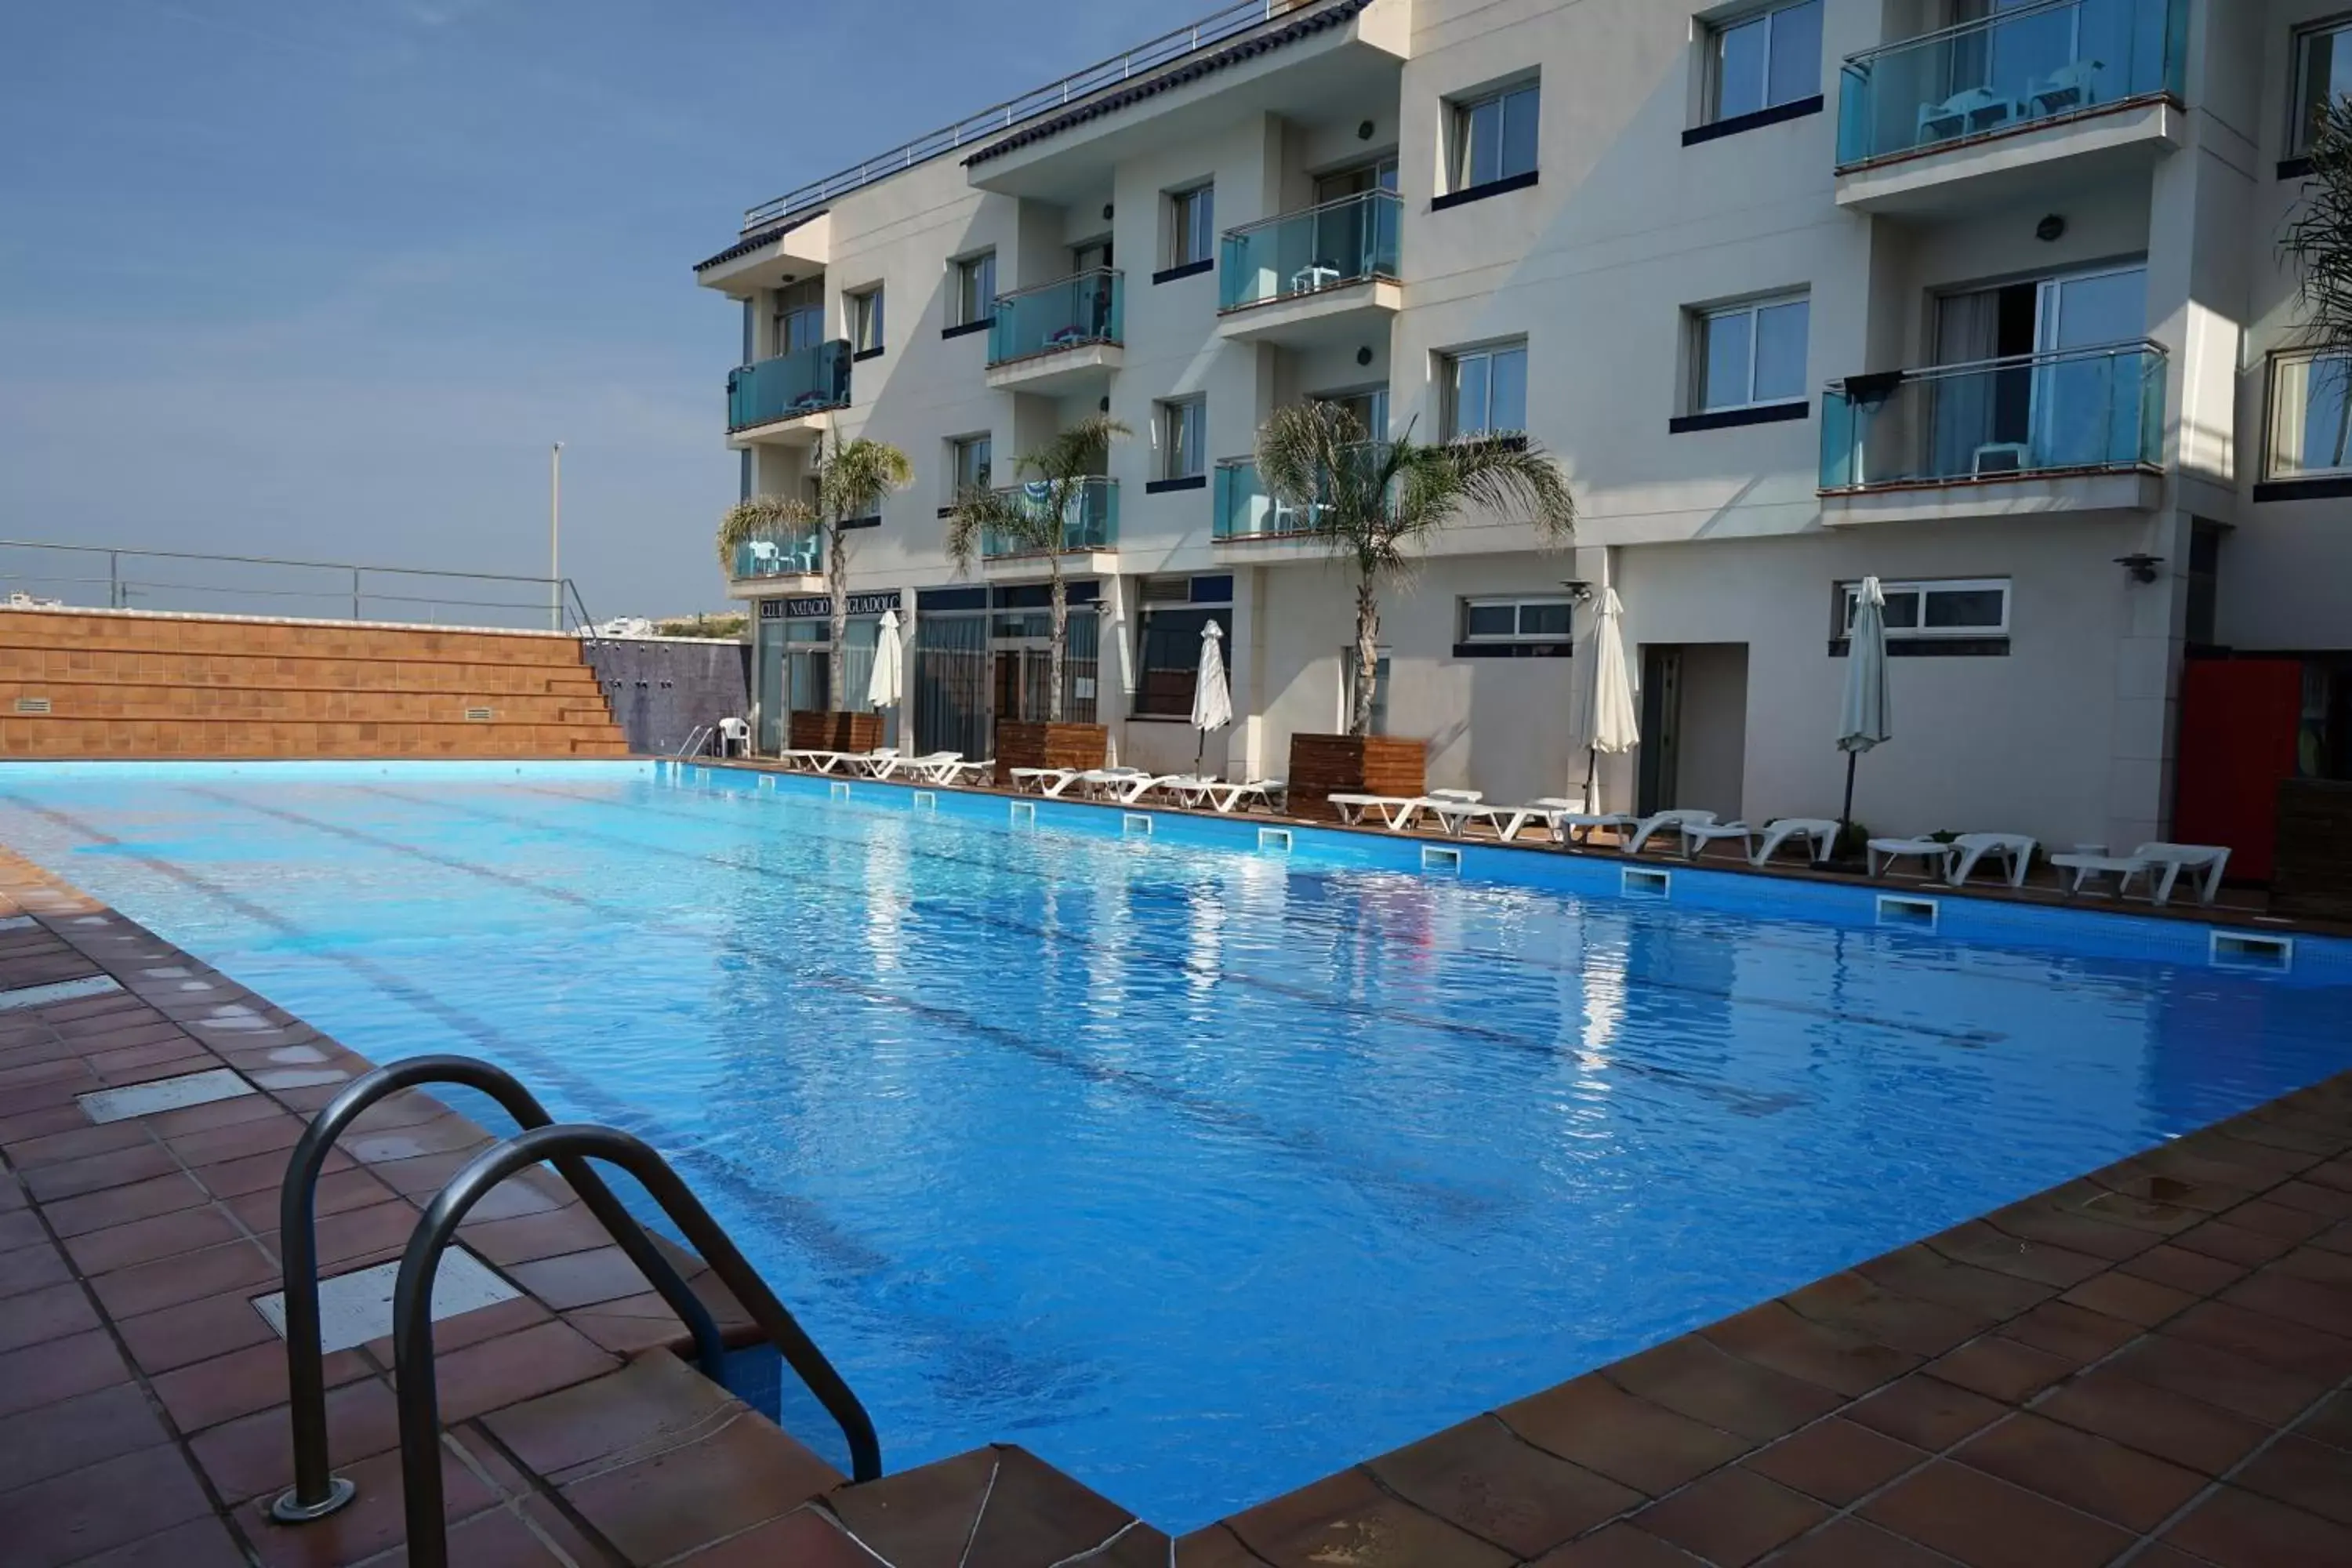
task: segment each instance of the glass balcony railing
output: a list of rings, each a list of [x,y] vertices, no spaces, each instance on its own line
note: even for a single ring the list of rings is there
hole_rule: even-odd
[[[850,400],[850,344],[837,339],[736,368],[728,378],[729,430],[737,431],[808,414],[846,406]]]
[[[2182,89],[2188,0],[2052,0],[2046,4],[2008,8],[1982,19],[1852,57],[1843,66],[1838,164],[1843,170],[2034,125],[2120,101]]]
[[[1394,192],[1375,189],[1228,231],[1223,237],[1219,267],[1221,310],[1232,310],[1377,279],[1398,279],[1401,201]]]
[[[1830,387],[1824,400],[1821,489],[1825,492],[1850,492],[1893,486],[1946,484],[2070,472],[2127,470],[2161,465],[2167,355],[2159,346],[2137,342],[1849,378]]]
[[[988,361],[992,366],[1096,344],[1117,344],[1122,342],[1123,305],[1123,273],[1112,268],[1093,268],[1051,283],[996,297]]]
[[[1255,462],[1247,458],[1223,460],[1215,468],[1213,537],[1217,540],[1263,539],[1308,534],[1317,531],[1312,509],[1303,510],[1274,500],[1261,481]]]
[[[739,581],[796,575],[812,575],[823,573],[821,536],[814,531],[766,539],[746,541],[735,546],[732,576]]]
[[[1118,540],[1118,490],[1117,479],[1092,476],[1069,498],[1061,513],[1058,550],[1064,552],[1116,549]],[[1050,553],[1055,532],[1049,521],[1050,488],[1040,481],[1000,489],[997,494],[1014,500],[1030,519],[1031,527],[1020,531],[990,529],[983,533],[982,554],[987,560]]]

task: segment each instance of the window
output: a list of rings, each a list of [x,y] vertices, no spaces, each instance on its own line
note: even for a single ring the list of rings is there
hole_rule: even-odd
[[[1369,732],[1373,735],[1388,734],[1391,660],[1386,652],[1380,652],[1375,659],[1374,689]],[[1351,642],[1343,652],[1342,729],[1346,728],[1355,704],[1358,656],[1356,647]]]
[[[824,285],[822,279],[810,279],[775,291],[772,334],[774,355],[781,356],[815,347],[824,338]]]
[[[1571,601],[1564,596],[1472,598],[1461,601],[1459,640],[1464,643],[1562,643],[1572,637]]]
[[[878,353],[884,346],[884,295],[882,286],[877,286],[847,296],[849,335],[854,353]]]
[[[1173,268],[1208,261],[1213,258],[1215,242],[1213,185],[1205,184],[1171,194],[1168,199],[1169,238],[1167,266]]]
[[[970,325],[989,320],[992,316],[996,293],[994,253],[991,251],[953,262],[956,286],[957,325]]]
[[[2276,480],[2352,473],[2352,353],[2334,352],[2280,356],[2272,363],[2268,477]]]
[[[1230,575],[1146,579],[1140,586],[1139,622],[1139,673],[1134,711],[1138,716],[1188,720],[1192,714],[1202,656],[1203,627],[1213,622],[1220,626],[1222,655],[1230,674],[1233,579]]]
[[[1447,439],[1519,434],[1526,429],[1526,348],[1523,342],[1460,353],[1444,358],[1445,416],[1444,430]]]
[[[1452,189],[1457,193],[1536,171],[1538,160],[1538,85],[1530,83],[1454,103],[1452,110]]]
[[[1822,0],[1802,0],[1720,25],[1713,30],[1709,121],[1730,120],[1820,95],[1822,39]]]
[[[950,445],[952,490],[956,496],[990,488],[992,477],[992,437],[982,435],[950,440]]]
[[[1167,480],[1205,476],[1205,405],[1202,399],[1196,397],[1160,403],[1159,406],[1160,478]]]
[[[1809,298],[1801,297],[1759,301],[1704,312],[1698,321],[1696,407],[1704,413],[1806,400],[1806,369],[1810,317]]]
[[[2352,22],[2340,20],[2300,34],[2295,43],[2294,79],[2290,95],[2293,121],[2288,130],[2288,155],[2297,157],[2309,152],[2314,127],[2330,101],[2352,91]]]
[[[1890,640],[1950,637],[1998,637],[2009,635],[2009,579],[1883,583],[1885,626]],[[1858,583],[1839,584],[1840,615],[1835,636],[1850,638],[1858,598]]]

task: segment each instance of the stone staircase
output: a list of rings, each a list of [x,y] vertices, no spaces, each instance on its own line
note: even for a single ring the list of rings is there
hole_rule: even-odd
[[[11,758],[526,758],[625,756],[628,748],[577,637],[550,634],[88,610],[0,609],[0,756]]]

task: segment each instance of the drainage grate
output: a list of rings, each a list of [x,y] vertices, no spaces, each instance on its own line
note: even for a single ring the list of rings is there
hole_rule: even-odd
[[[1009,820],[1012,825],[1034,826],[1036,816],[1036,806],[1034,802],[1013,801],[1010,803]]]
[[[49,714],[52,710],[51,700],[44,697],[20,697],[15,700],[15,710],[20,714]]]
[[[464,711],[464,716],[467,721],[491,721],[494,717],[494,710],[488,707],[468,707]]]
[[[1423,869],[1427,870],[1459,872],[1461,865],[1461,850],[1435,846],[1424,846],[1422,850],[1421,864]]]
[[[2215,968],[2263,973],[2284,973],[2292,970],[2294,946],[2293,938],[2214,929],[2209,938],[2209,959]]]
[[[223,1068],[130,1086],[88,1092],[76,1097],[92,1123],[102,1124],[256,1094],[257,1089],[234,1069]],[[330,1080],[339,1081],[347,1075],[337,1071]]]
[[[1669,899],[1671,893],[1672,873],[1665,870],[1628,867],[1621,872],[1621,895],[1629,897]]]
[[[919,790],[912,794],[912,809],[919,811],[929,811],[937,812],[938,797],[935,792]]]
[[[400,1264],[393,1261],[320,1279],[318,1292],[322,1351],[330,1353],[352,1349],[392,1333],[392,1299]],[[436,1322],[519,1297],[519,1291],[462,1247],[452,1247],[444,1256],[435,1281],[429,1314]],[[285,1333],[285,1302],[283,1290],[250,1299],[257,1314],[282,1338]]]
[[[1148,837],[1153,834],[1153,819],[1149,814],[1125,813],[1122,818],[1122,835],[1129,837],[1139,836]]]
[[[1940,905],[1937,900],[1882,894],[1875,900],[1876,923],[1880,926],[1928,931],[1937,931],[1940,914]]]
[[[1293,849],[1293,834],[1291,829],[1276,827],[1260,827],[1258,834],[1258,847],[1262,850],[1276,851],[1288,855]]]

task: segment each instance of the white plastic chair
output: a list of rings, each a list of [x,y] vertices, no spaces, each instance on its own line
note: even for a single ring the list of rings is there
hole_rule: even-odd
[[[716,729],[719,742],[719,754],[723,757],[730,755],[749,755],[751,749],[751,730],[747,721],[740,717],[723,717],[717,721]]]
[[[1917,139],[1922,145],[1993,130],[2020,113],[2016,101],[1983,87],[1971,87],[1939,103],[1923,105],[1918,114]]]

